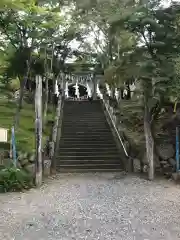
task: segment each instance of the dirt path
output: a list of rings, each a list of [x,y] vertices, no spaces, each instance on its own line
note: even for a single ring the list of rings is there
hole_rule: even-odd
[[[39,190],[34,189],[27,193],[16,193],[0,195],[0,239],[5,240],[82,240],[155,240],[175,240],[180,239],[180,187],[166,181],[149,182],[134,176],[125,176],[118,174],[75,174],[71,175],[65,174],[51,180]]]

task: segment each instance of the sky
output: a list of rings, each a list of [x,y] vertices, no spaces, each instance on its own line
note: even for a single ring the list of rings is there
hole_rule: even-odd
[[[168,7],[171,1],[169,0],[164,0],[163,5],[166,7]]]

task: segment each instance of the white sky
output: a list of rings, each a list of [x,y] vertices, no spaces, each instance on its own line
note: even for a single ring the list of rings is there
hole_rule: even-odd
[[[171,1],[172,0],[164,0],[163,6],[164,5],[166,7],[170,5]]]

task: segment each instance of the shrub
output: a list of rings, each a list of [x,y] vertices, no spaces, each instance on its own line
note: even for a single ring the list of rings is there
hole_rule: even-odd
[[[18,78],[14,79],[9,79],[8,86],[7,84],[8,90],[9,90],[14,92],[20,89],[20,82]]]
[[[0,192],[1,192],[19,191],[33,187],[33,179],[31,175],[27,173],[22,169],[19,169],[13,166],[12,167],[6,168],[0,170]]]

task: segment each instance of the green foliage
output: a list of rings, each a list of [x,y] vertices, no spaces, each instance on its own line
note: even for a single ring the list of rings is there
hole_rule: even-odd
[[[15,91],[20,89],[20,81],[17,77],[16,79],[12,79],[8,81],[7,88],[9,90],[13,92],[15,92]]]
[[[15,77],[19,76],[21,77],[25,75],[27,71],[27,61],[31,60],[30,59],[30,48],[26,48],[22,47],[18,49],[17,49],[13,56],[9,59],[9,67],[7,69],[7,73],[8,77]]]
[[[1,171],[0,169],[0,192],[1,192],[20,191],[31,188],[33,185],[33,179],[31,175],[26,173],[24,170],[16,168],[17,167],[12,166],[12,167],[2,169]]]
[[[24,10],[26,6],[28,6],[33,5],[34,1],[32,0],[22,1],[24,0],[1,0],[0,5],[0,10],[16,9],[20,10]]]
[[[117,81],[118,83],[117,67],[115,66],[109,66],[106,70],[105,68],[104,74],[105,80],[108,84],[112,86],[112,85],[116,85]]]
[[[28,105],[25,101],[23,109],[21,110],[20,117],[19,129],[16,133],[16,140],[17,148],[26,152],[31,152],[34,148],[35,150],[35,135],[34,130],[35,132],[34,113],[34,106],[32,103]],[[2,127],[6,128],[10,130],[12,126],[16,109],[16,103],[14,102],[10,102],[7,100],[1,100],[0,98],[0,127]],[[50,126],[47,126],[43,134],[43,144],[50,133]],[[52,107],[50,106],[49,105],[49,110],[47,116],[47,120],[52,120],[54,112]],[[10,138],[10,131],[8,131],[9,140]],[[1,93],[0,96],[1,98]]]

